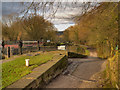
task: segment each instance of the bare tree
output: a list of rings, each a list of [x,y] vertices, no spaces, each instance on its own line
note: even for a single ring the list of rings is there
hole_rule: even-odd
[[[76,1],[70,2],[61,2],[63,1],[59,2],[55,2],[57,1],[51,2],[33,2],[35,1],[31,2],[25,3],[27,2],[23,3],[20,3],[25,6],[25,9],[20,13],[24,13],[24,17],[23,17],[24,19],[26,15],[27,16],[29,11],[31,11],[36,15],[39,11],[40,13],[39,14],[44,17],[45,17],[45,14],[49,12],[49,15],[47,15],[47,18],[51,18],[51,19],[55,18],[55,15],[59,9],[67,10],[65,9],[70,8],[72,9],[76,7],[76,8],[80,8],[80,11],[79,11],[81,15],[86,13],[91,7],[91,9],[96,6],[95,2],[94,4],[89,2],[82,2],[84,3],[80,2],[82,3]],[[69,20],[71,17],[72,19],[76,16],[70,16]]]

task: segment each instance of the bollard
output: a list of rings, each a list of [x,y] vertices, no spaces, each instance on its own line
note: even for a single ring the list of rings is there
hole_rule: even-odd
[[[26,63],[26,66],[29,66],[29,60],[31,59],[25,59]]]

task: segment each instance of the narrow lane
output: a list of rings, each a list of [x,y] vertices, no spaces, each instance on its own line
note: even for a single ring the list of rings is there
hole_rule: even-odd
[[[97,81],[91,78],[95,73],[96,75],[96,73],[101,71],[101,67],[105,60],[102,60],[98,58],[97,57],[94,52],[91,52],[89,57],[87,58],[70,58],[68,59],[69,63],[69,65],[67,69],[68,70],[66,70],[60,75],[50,82],[46,87],[47,88],[95,88],[98,86],[95,86],[95,84]]]

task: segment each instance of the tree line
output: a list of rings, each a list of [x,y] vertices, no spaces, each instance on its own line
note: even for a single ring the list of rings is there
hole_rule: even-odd
[[[81,16],[76,16],[75,21],[76,24],[73,26],[72,26],[65,30],[64,35],[64,39],[67,41],[72,42],[78,44],[82,44],[91,45],[95,47],[96,47],[97,51],[99,56],[103,58],[108,58],[106,57],[112,56],[116,53],[115,52],[118,47],[118,3],[112,2],[108,2],[110,3],[102,3],[98,6],[86,13]]]
[[[27,17],[23,19],[19,17],[9,16],[10,17],[6,19],[6,18],[4,19],[3,17],[2,28],[2,38],[5,40],[15,41],[20,40],[43,40],[41,39],[46,40],[48,40],[55,41],[56,31],[57,31],[53,24],[49,21],[43,18],[42,16],[31,14],[32,15],[30,15]]]

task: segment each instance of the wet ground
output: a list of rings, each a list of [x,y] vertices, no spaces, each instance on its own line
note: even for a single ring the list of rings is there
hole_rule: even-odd
[[[51,81],[46,87],[47,88],[97,88],[97,85],[96,84],[98,81],[92,77],[95,75],[95,74],[101,71],[102,64],[106,61],[104,60],[100,60],[102,59],[97,58],[97,54],[95,52],[91,52],[89,57],[87,58],[70,58],[68,59],[69,63],[69,65],[67,69],[60,75]]]

